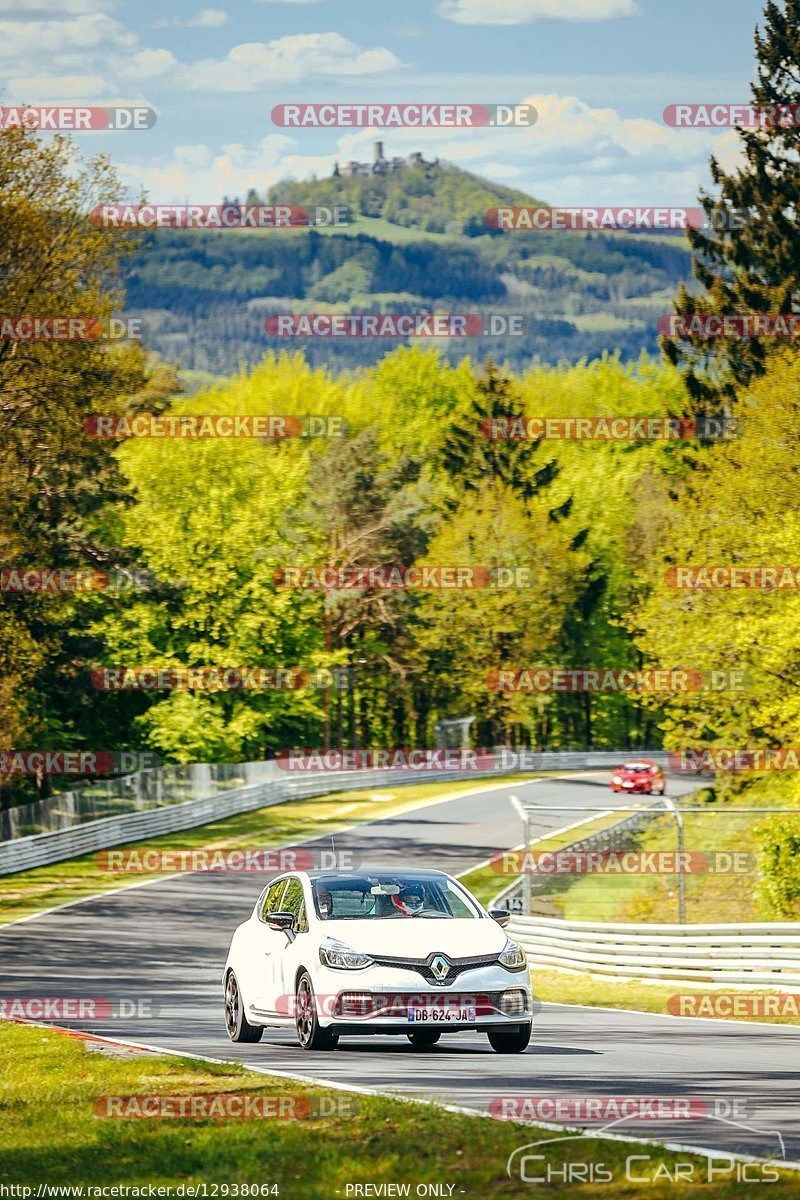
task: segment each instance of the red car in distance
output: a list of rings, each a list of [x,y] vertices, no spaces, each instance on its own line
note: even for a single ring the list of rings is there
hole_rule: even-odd
[[[612,775],[611,788],[612,792],[621,792],[640,793],[664,795],[666,786],[666,778],[663,770],[650,760],[631,759],[616,769]]]

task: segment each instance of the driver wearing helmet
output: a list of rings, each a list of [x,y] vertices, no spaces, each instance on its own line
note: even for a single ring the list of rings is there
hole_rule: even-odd
[[[322,918],[331,918],[333,909],[333,899],[332,894],[326,886],[322,885],[318,885],[316,889],[316,896],[318,909]]]
[[[421,913],[425,906],[425,892],[422,884],[412,883],[402,887],[398,894],[392,896],[392,904],[403,916],[413,916]]]

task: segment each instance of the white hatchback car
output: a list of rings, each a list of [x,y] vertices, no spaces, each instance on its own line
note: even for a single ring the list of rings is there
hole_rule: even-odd
[[[223,974],[226,1028],[234,1042],[259,1042],[265,1027],[295,1028],[303,1050],[334,1049],[341,1034],[405,1034],[416,1048],[433,1046],[443,1032],[484,1031],[495,1052],[520,1053],[529,1045],[532,1026],[532,999],[526,953],[502,931],[510,916],[503,910],[486,911],[462,885],[442,872],[427,870],[365,869],[357,873],[320,870],[283,875],[265,886],[248,920],[235,929]]]

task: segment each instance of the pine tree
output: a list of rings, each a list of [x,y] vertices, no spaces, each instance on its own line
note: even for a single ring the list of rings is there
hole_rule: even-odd
[[[768,1],[763,32],[756,29],[757,80],[750,86],[754,106],[791,106],[787,124],[738,130],[745,158],[744,165],[729,175],[712,156],[709,169],[718,194],[702,193],[701,200],[707,219],[707,230],[689,230],[694,274],[704,291],[693,296],[682,285],[675,306],[680,314],[743,313],[790,313],[800,298],[800,227],[796,218],[800,190],[800,0]],[[730,407],[739,389],[764,372],[771,344],[762,338],[728,339],[682,334],[661,339],[666,357],[683,370],[695,417],[716,416]]]
[[[542,462],[538,454],[542,440],[496,439],[488,436],[493,422],[505,418],[511,420],[525,418],[523,403],[509,379],[500,373],[490,356],[468,409],[453,424],[442,447],[441,462],[446,472],[466,490],[475,490],[492,480],[508,485],[523,499],[529,499],[542,487],[555,477],[557,469],[552,459]]]

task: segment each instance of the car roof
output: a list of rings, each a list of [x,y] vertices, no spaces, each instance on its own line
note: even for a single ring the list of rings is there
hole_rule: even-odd
[[[287,872],[287,874],[302,874],[312,880],[322,877],[343,879],[362,878],[371,874],[386,874],[401,875],[405,877],[422,877],[439,876],[443,878],[448,878],[446,872],[434,869],[391,866],[367,865],[356,870],[324,869],[320,868],[301,872]]]

